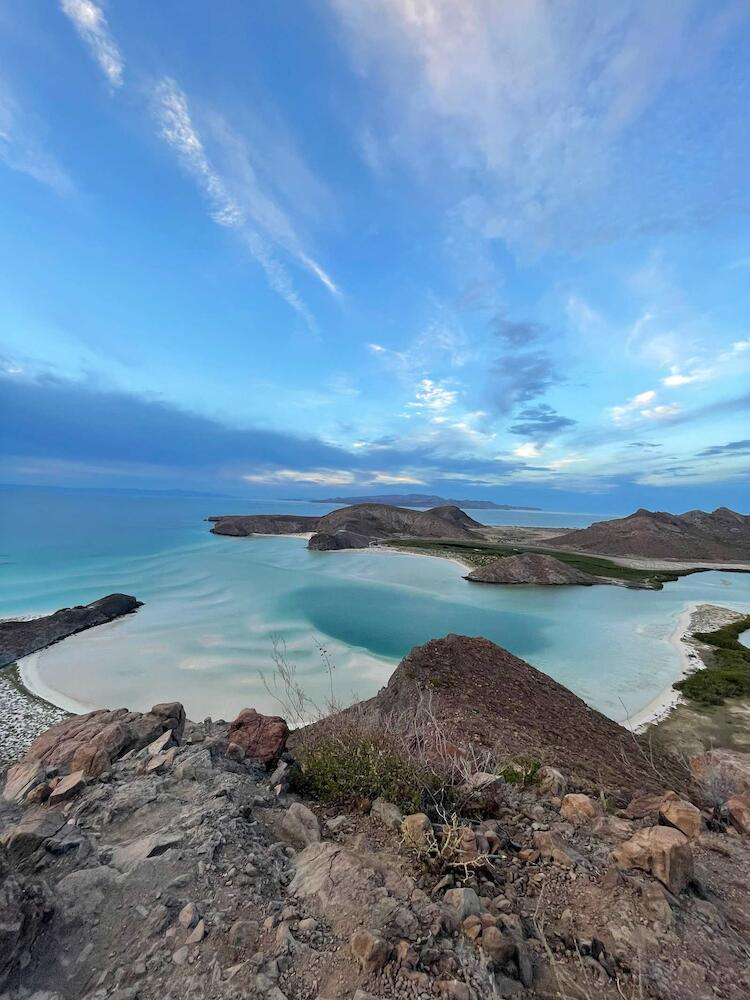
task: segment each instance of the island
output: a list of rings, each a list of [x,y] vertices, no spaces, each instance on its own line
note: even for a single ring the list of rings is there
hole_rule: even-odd
[[[288,498],[293,501],[300,502],[353,505],[351,504],[375,503],[418,508],[431,508],[448,505],[468,509],[511,510],[537,512],[543,509],[538,507],[495,503],[494,501],[477,499],[448,499],[435,495],[411,493],[413,494],[381,494],[357,496],[318,498]]]

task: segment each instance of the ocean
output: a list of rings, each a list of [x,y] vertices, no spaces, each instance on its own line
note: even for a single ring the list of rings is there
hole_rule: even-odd
[[[672,637],[680,614],[692,603],[706,601],[750,612],[750,575],[715,572],[687,576],[657,592],[604,586],[588,588],[500,587],[472,585],[461,578],[465,570],[448,560],[384,551],[308,552],[303,539],[286,537],[227,538],[211,535],[205,519],[213,514],[290,512],[320,514],[330,508],[308,503],[5,488],[0,494],[1,530],[0,617],[30,616],[89,601],[115,591],[130,593],[145,603],[138,613],[71,638],[25,660],[21,670],[28,685],[57,704],[74,709],[123,706],[142,710],[159,701],[181,699],[191,718],[231,718],[244,706],[280,711],[273,692],[273,651],[282,648],[309,696],[321,704],[330,685],[324,659],[331,661],[334,691],[340,702],[373,695],[385,683],[397,662],[412,646],[451,632],[486,636],[542,669],[610,717],[621,720],[643,708],[680,676],[681,657]],[[581,527],[602,515],[478,510],[476,517],[488,523]]]

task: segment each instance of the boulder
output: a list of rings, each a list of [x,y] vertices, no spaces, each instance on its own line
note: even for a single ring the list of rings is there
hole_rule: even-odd
[[[361,929],[353,933],[350,940],[350,944],[352,952],[359,962],[364,972],[371,974],[376,972],[383,968],[390,956],[391,946],[381,937],[367,930]]]
[[[37,760],[25,760],[8,768],[3,794],[5,801],[22,802],[32,790],[45,782],[46,770]]]
[[[481,948],[495,965],[502,966],[515,955],[515,943],[511,937],[495,926],[484,927],[480,941]]]
[[[245,752],[246,756],[267,766],[276,762],[285,749],[289,731],[286,721],[282,717],[262,715],[252,708],[242,710],[235,720],[230,723],[228,733],[229,741],[241,746]]]
[[[737,795],[729,799],[726,804],[726,807],[730,822],[739,832],[746,835],[750,835],[750,796],[743,796]]]
[[[580,859],[580,855],[557,835],[549,831],[535,831],[533,837],[535,846],[542,858],[556,863],[564,867],[574,867]]]
[[[302,849],[313,843],[319,842],[321,838],[319,822],[316,816],[311,810],[301,803],[295,802],[289,808],[285,814],[281,824],[282,831],[285,837],[294,847]]]
[[[546,764],[537,772],[537,783],[540,790],[544,793],[553,796],[560,797],[566,794],[567,788],[567,782],[565,776],[558,770]]]
[[[613,852],[612,858],[620,868],[638,868],[652,875],[664,884],[675,895],[684,890],[693,877],[693,858],[687,837],[677,829],[664,826],[657,826],[642,829],[636,832],[632,838],[622,844]]]
[[[590,821],[597,816],[599,810],[596,804],[588,795],[582,794],[566,794],[562,799],[560,810],[561,817],[577,826]]]
[[[422,813],[415,813],[405,817],[401,825],[402,834],[405,846],[417,850],[423,850],[431,843],[433,836],[433,827],[428,817]]]
[[[455,888],[447,890],[444,896],[444,901],[449,908],[455,913],[461,922],[470,916],[479,916],[481,912],[481,906],[479,898],[473,889],[467,887],[463,888]]]
[[[624,811],[623,815],[628,819],[635,820],[645,818],[649,816],[657,817],[664,798],[664,792],[659,793],[640,793],[633,797]]]
[[[674,793],[668,793],[664,798],[660,806],[659,813],[662,820],[679,830],[689,838],[695,838],[700,834],[702,827],[702,820],[700,810],[688,801],[680,798]]]
[[[388,828],[394,830],[400,830],[403,819],[402,814],[398,807],[384,799],[378,798],[372,803],[370,815]]]

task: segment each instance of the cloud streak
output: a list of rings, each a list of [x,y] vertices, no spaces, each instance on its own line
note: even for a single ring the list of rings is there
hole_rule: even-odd
[[[91,0],[60,0],[60,5],[63,12],[71,21],[111,86],[117,88],[123,84],[124,61],[111,33],[105,16],[101,8]]]

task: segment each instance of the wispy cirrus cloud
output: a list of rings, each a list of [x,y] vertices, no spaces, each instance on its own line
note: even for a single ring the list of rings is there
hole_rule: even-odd
[[[45,146],[40,136],[43,130],[34,115],[23,110],[6,81],[0,78],[0,163],[12,170],[26,175],[61,195],[70,194],[74,189],[73,181],[68,173]]]
[[[443,179],[434,196],[443,200],[445,166],[468,183],[460,188],[455,210],[471,231],[523,247],[607,239],[629,232],[692,225],[696,215],[726,212],[733,199],[743,199],[741,170],[734,170],[719,198],[715,189],[659,171],[635,185],[626,154],[633,154],[633,128],[670,87],[682,87],[692,74],[700,73],[750,12],[742,0],[723,0],[704,12],[697,4],[645,5],[629,0],[612,6],[575,2],[563,6],[540,0],[512,4],[480,0],[329,0],[343,27],[343,38],[356,69],[376,80],[380,99],[365,126],[379,166],[389,157],[409,162],[422,179],[434,163]],[[650,134],[651,156],[672,163],[688,143],[688,124],[674,122],[671,134]],[[744,120],[744,107],[722,101],[722,114]],[[720,143],[726,128],[706,141]]]
[[[60,0],[60,5],[63,12],[71,21],[111,86],[116,88],[123,85],[124,61],[119,49],[110,31],[108,23],[101,7],[91,0]]]

